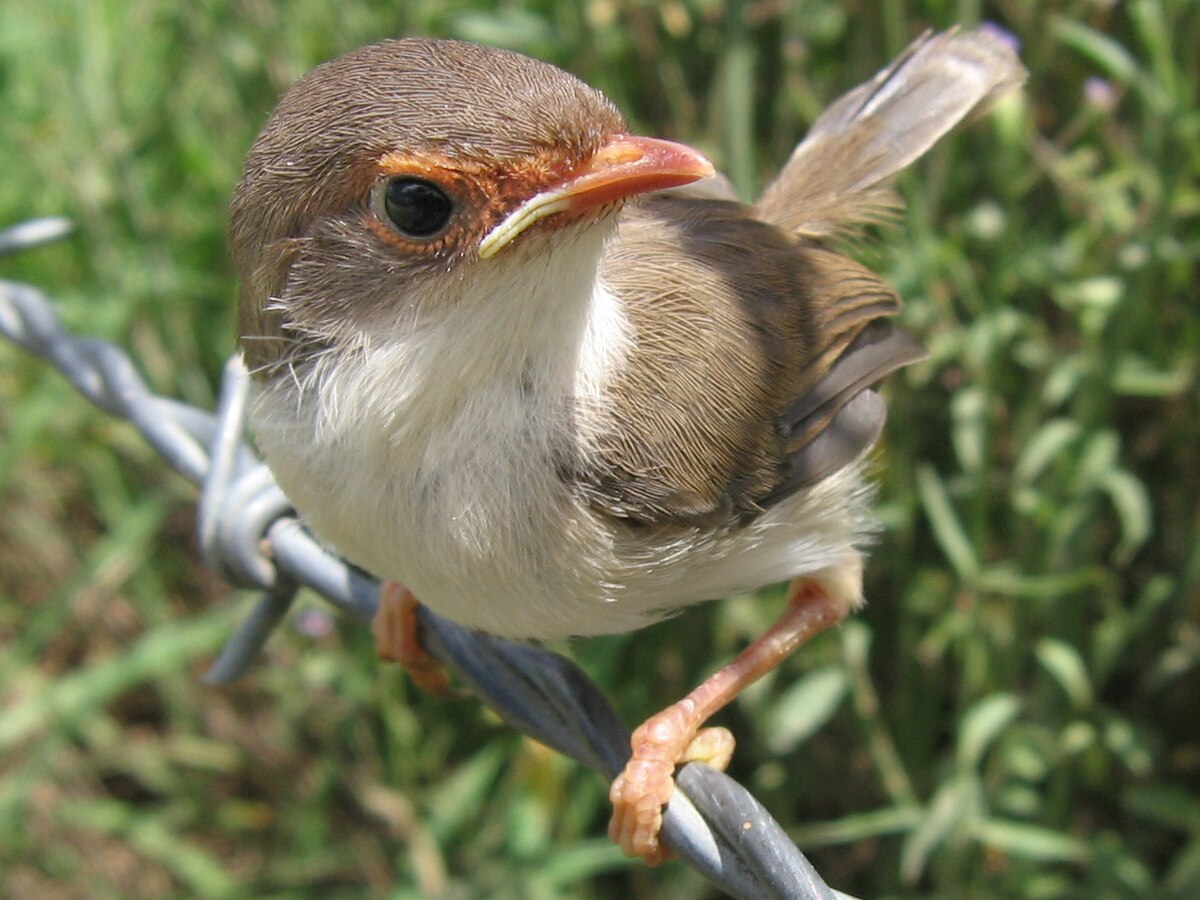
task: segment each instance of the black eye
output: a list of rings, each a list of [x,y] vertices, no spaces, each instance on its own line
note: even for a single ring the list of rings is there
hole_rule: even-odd
[[[444,191],[431,182],[416,177],[399,177],[389,181],[383,186],[382,197],[383,211],[401,233],[409,237],[422,239],[434,236],[446,226],[453,212],[453,203]]]

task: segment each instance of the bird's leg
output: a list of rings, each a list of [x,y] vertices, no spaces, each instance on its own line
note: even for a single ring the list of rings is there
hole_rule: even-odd
[[[628,856],[640,858],[654,866],[670,856],[657,837],[662,823],[662,809],[674,790],[673,771],[679,763],[700,760],[723,770],[730,760],[735,741],[725,728],[700,729],[704,722],[760,677],[773,669],[807,640],[840,621],[861,602],[861,558],[855,553],[851,564],[815,576],[796,580],[790,585],[787,608],[770,629],[681,700],[648,719],[634,731],[631,740],[632,755],[621,774],[614,780],[609,795],[614,808],[608,834]]]
[[[437,696],[453,696],[448,674],[444,666],[426,651],[420,640],[420,626],[417,614],[418,600],[408,588],[396,581],[386,580],[380,586],[378,610],[371,624],[378,656],[381,660],[400,664],[415,684],[424,690]]]

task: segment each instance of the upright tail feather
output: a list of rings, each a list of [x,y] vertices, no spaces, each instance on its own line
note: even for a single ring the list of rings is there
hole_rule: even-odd
[[[1023,83],[1027,74],[1012,47],[995,33],[984,30],[926,32],[875,77],[841,97],[819,117],[774,182],[766,189],[757,205],[763,219],[792,231],[819,237],[841,233],[854,225],[880,219],[896,203],[887,180],[915,160],[966,117],[985,111],[1001,96]]]

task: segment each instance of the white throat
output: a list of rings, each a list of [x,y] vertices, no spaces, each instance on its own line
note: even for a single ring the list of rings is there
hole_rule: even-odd
[[[512,257],[483,261],[470,277],[447,271],[446,297],[418,303],[421,310],[414,318],[410,308],[398,303],[396,311],[384,311],[362,329],[357,346],[328,354],[300,384],[306,405],[316,400],[322,427],[342,428],[336,420],[388,417],[396,429],[419,428],[423,423],[445,417],[449,411],[481,402],[482,396],[515,390],[560,403],[569,402],[576,393],[597,393],[629,342],[629,329],[618,302],[598,278],[599,261],[608,228],[600,225],[561,235],[566,245],[519,254],[520,247],[510,248]]]

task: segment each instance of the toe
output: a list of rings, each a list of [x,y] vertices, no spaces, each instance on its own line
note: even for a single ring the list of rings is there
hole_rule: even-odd
[[[662,825],[662,809],[669,800],[674,788],[673,763],[633,759],[614,781],[610,791],[613,813],[609,828],[609,836],[627,856],[639,858],[653,866],[668,857],[668,853],[657,838]]]
[[[691,762],[700,762],[720,771],[724,771],[728,767],[737,744],[731,732],[723,727],[710,727],[700,730],[684,752],[680,759],[680,763]]]

